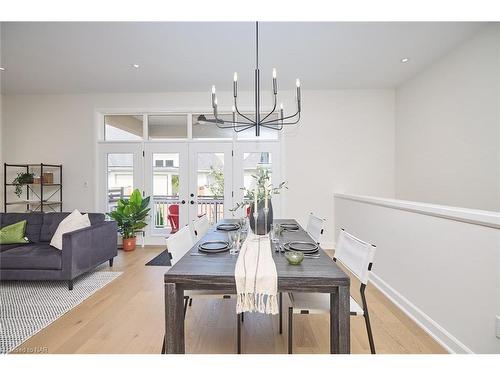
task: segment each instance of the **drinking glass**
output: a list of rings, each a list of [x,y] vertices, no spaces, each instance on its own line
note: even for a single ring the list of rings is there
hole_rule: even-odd
[[[280,225],[276,223],[274,223],[273,225],[272,223],[271,234],[271,241],[276,244],[277,243],[279,243]]]

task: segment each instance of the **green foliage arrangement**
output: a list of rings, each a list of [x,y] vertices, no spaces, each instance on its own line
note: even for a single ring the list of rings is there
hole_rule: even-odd
[[[244,207],[250,203],[254,202],[256,193],[258,202],[264,201],[266,196],[266,192],[269,199],[271,199],[273,195],[277,195],[281,193],[282,189],[288,189],[286,181],[283,181],[276,187],[270,182],[271,178],[270,174],[270,170],[262,167],[257,167],[256,172],[252,177],[256,182],[257,194],[255,188],[250,190],[245,188],[240,188],[244,191],[244,195],[243,202],[238,203],[231,209],[229,211],[233,212],[233,213],[239,209]]]
[[[22,194],[23,191],[22,186],[28,184],[33,183],[34,179],[34,173],[28,172],[20,172],[22,173],[18,173],[17,177],[12,182],[15,186],[15,194],[20,198]]]
[[[118,230],[124,239],[133,238],[135,237],[135,232],[145,227],[147,224],[145,220],[150,210],[149,205],[150,197],[143,198],[139,190],[135,189],[128,200],[123,198],[119,200],[116,207],[112,212],[108,213],[108,216],[115,220],[118,226]]]

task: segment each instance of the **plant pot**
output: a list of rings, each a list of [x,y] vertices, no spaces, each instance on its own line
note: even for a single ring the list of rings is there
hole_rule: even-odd
[[[257,217],[257,226],[255,222],[254,211],[254,204],[252,203],[250,207],[250,226],[253,232],[258,235],[264,235],[270,232],[273,221],[273,212],[272,203],[270,199],[268,199],[268,207],[269,211],[266,218],[264,211],[265,206],[264,201],[258,202]]]
[[[123,238],[123,244],[122,246],[124,251],[131,251],[135,250],[136,246],[136,237],[132,237],[134,238]]]

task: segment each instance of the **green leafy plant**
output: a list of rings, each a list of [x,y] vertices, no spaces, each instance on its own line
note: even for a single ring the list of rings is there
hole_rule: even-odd
[[[224,176],[223,171],[219,168],[215,168],[211,165],[210,168],[209,176],[213,178],[213,183],[209,185],[209,188],[213,195],[217,197],[223,197],[224,195]]]
[[[13,181],[12,184],[16,185],[15,186],[15,194],[20,198],[22,194],[23,191],[22,186],[28,184],[33,183],[34,179],[34,173],[28,172],[19,172],[17,176]]]
[[[267,193],[267,197],[271,199],[273,195],[277,195],[281,193],[282,189],[288,189],[286,180],[282,182],[276,187],[270,182],[271,178],[270,174],[270,170],[262,167],[257,167],[256,173],[251,177],[256,180],[256,189],[252,189],[240,188],[244,191],[244,195],[243,202],[238,203],[231,209],[229,211],[233,212],[233,213],[239,209],[244,207],[255,200],[256,193],[258,202],[264,201]]]
[[[108,213],[108,216],[115,220],[118,226],[118,230],[124,239],[133,238],[135,237],[135,232],[145,227],[147,224],[145,220],[150,210],[149,205],[150,197],[142,198],[140,191],[135,189],[128,200],[126,199],[121,199],[117,202],[117,206],[112,212]]]

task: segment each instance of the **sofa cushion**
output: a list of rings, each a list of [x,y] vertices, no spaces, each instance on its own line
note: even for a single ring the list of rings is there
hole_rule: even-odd
[[[0,252],[0,269],[50,269],[57,270],[62,268],[62,252],[49,245],[48,243],[34,243],[30,244],[22,245]]]
[[[0,252],[1,252],[17,247],[22,246],[19,244],[9,244],[7,245],[0,245]]]
[[[30,242],[40,242],[40,233],[43,221],[44,214],[39,212],[34,212],[32,213],[0,213],[0,227],[3,227],[24,220],[28,221],[27,222],[25,234]]]
[[[46,242],[50,242],[58,227],[62,220],[67,217],[71,213],[67,212],[52,212],[50,213],[45,213],[43,220],[43,224],[41,228],[40,241]],[[92,225],[105,221],[105,215],[100,213],[89,213],[89,218]]]

